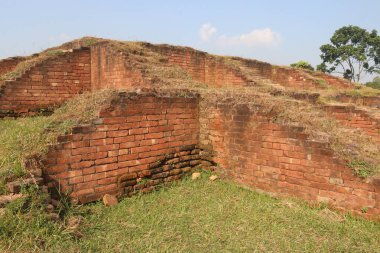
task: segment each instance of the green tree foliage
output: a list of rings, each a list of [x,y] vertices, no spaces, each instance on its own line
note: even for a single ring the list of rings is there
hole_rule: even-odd
[[[380,76],[376,77],[375,77],[372,82],[368,82],[367,81],[366,86],[377,89],[380,89]]]
[[[344,78],[355,82],[359,82],[362,74],[366,73],[370,74],[375,73],[380,73],[380,36],[378,35],[376,29],[370,32],[357,26],[345,26],[335,31],[330,44],[325,44],[320,47],[322,54],[320,55],[323,61],[317,68],[319,70],[325,72],[342,74]]]
[[[291,67],[303,69],[308,70],[314,71],[314,69],[312,65],[306,61],[299,61],[297,62],[289,65],[291,66]]]

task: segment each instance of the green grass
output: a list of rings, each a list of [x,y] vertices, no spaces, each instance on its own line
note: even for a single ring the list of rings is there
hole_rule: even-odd
[[[194,181],[188,179],[152,193],[124,199],[116,206],[108,208],[99,203],[73,208],[67,216],[80,214],[84,221],[78,230],[74,233],[65,228],[64,223],[54,223],[45,219],[42,213],[31,219],[27,219],[29,213],[16,212],[17,208],[13,207],[14,217],[10,216],[0,221],[0,249],[4,252],[40,252],[109,252],[380,252],[380,224],[337,214],[323,207],[310,208],[303,202],[292,200],[281,200],[248,190],[231,183],[220,181],[211,182],[207,180],[208,174],[204,173],[200,180]]]
[[[3,180],[8,177],[19,177],[23,176],[25,172],[22,163],[23,158],[34,152],[42,152],[46,147],[46,137],[40,133],[49,125],[49,118],[41,117],[35,117],[33,118],[26,118],[15,120],[0,120],[0,179]]]

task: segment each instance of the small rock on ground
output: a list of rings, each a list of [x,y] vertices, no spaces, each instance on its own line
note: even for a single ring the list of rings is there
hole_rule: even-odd
[[[196,179],[200,178],[201,174],[202,173],[196,172],[195,171],[192,175],[192,180],[196,180]]]
[[[105,194],[103,197],[103,202],[105,206],[113,206],[118,204],[118,200],[116,196],[108,194]]]
[[[219,178],[218,177],[217,175],[213,175],[209,177],[210,182],[211,181],[214,181]]]

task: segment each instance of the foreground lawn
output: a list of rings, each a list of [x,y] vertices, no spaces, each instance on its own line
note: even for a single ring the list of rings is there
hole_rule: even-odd
[[[201,180],[193,181],[186,179],[172,186],[153,193],[125,199],[115,207],[107,208],[100,203],[74,208],[70,213],[81,214],[84,220],[75,236],[61,225],[29,219],[26,224],[22,225],[24,221],[20,219],[13,230],[21,230],[13,233],[2,234],[0,221],[0,252],[37,252],[41,251],[54,252],[249,252],[380,252],[380,224],[353,218],[341,216],[324,208],[309,208],[302,202],[287,200],[280,200],[242,188],[233,184],[221,181],[211,182],[207,179],[208,174],[204,173]],[[15,214],[19,219],[21,214]]]

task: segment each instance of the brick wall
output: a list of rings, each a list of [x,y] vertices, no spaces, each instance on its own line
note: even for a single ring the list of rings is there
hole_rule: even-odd
[[[222,60],[212,56],[206,53],[189,48],[182,48],[163,45],[156,46],[156,45],[147,44],[146,46],[153,50],[169,57],[169,63],[175,65],[179,66],[186,70],[194,79],[212,86],[220,87],[226,85],[245,85],[249,82],[265,81],[269,81],[283,85],[283,86],[301,89],[324,89],[326,84],[340,88],[348,88],[352,86],[349,82],[333,76],[318,72],[312,73],[308,73],[302,70],[290,68],[274,66],[268,63],[258,61],[239,58],[234,58],[241,61],[244,67],[249,69],[250,76],[250,80],[243,74],[224,64]],[[316,79],[324,79],[324,81],[319,81]]]
[[[45,176],[51,187],[56,186],[62,190],[71,192],[71,196],[83,203],[98,199],[106,193],[116,194],[124,192],[130,194],[138,190],[148,191],[161,183],[177,179],[200,163],[199,158],[199,151],[197,147],[199,135],[198,116],[198,97],[160,97],[150,94],[139,95],[126,93],[121,93],[112,103],[109,107],[100,112],[100,118],[94,121],[92,125],[74,128],[71,134],[59,138],[60,142],[48,152],[46,161]]]
[[[380,215],[380,179],[363,180],[354,175],[344,162],[334,158],[333,152],[328,148],[326,143],[321,143],[309,140],[302,128],[286,127],[271,123],[268,115],[261,114],[258,108],[252,109],[247,105],[234,105],[227,103],[220,103],[215,105],[207,105],[209,109],[201,112],[200,121],[201,126],[200,139],[201,148],[209,151],[214,162],[218,164],[220,171],[224,173],[226,177],[247,186],[280,195],[286,195],[298,197],[307,200],[328,202],[339,208],[357,213],[368,209],[367,216]]]
[[[206,53],[189,48],[179,48],[162,45],[157,46],[148,44],[147,47],[159,53],[168,57],[169,64],[179,66],[185,70],[191,76],[196,80],[207,84],[214,87],[219,87],[227,85],[236,85],[241,86],[247,84],[247,80],[243,76],[224,64],[222,60],[211,56]]]
[[[1,60],[0,61],[0,76],[7,73],[12,71],[16,68],[17,64],[25,60],[25,58],[23,57],[11,57],[13,58],[9,58]]]
[[[137,71],[132,70],[128,63],[123,54],[119,52],[114,50],[108,46],[103,44],[99,44],[101,45],[96,45],[91,48],[91,87],[93,91],[96,90],[108,88],[114,88],[118,89],[123,88],[127,88],[133,86],[141,86],[142,82],[143,82],[141,73]]]
[[[372,107],[379,108],[380,110],[380,96],[374,96],[370,97],[362,96],[352,96],[344,95],[340,95],[336,97],[338,101],[345,103],[353,103],[359,105]]]
[[[32,115],[41,109],[46,109],[62,103],[64,101],[82,92],[90,90],[90,49],[78,49],[55,58],[44,61],[43,63],[34,67],[15,81],[6,81],[4,86],[0,90],[0,117],[9,116]]]
[[[315,77],[324,79],[327,83],[328,84],[334,87],[339,88],[353,88],[353,84],[349,81],[345,79],[337,77],[332,75],[317,71],[318,72],[314,72],[313,75]]]
[[[252,78],[257,81],[270,81],[281,85],[286,87],[309,90],[310,89],[321,89],[325,88],[326,84],[336,87],[341,88],[348,88],[353,86],[347,81],[333,76],[318,72],[309,73],[305,71],[288,67],[284,67],[274,66],[268,63],[262,62],[255,60],[244,59],[240,58],[235,58],[240,60],[244,67],[249,70]],[[325,81],[318,81],[318,79],[322,79]]]
[[[378,142],[380,145],[380,120],[370,116],[368,113],[362,110],[356,109],[352,106],[324,106],[325,110],[331,115],[338,120],[344,125],[350,127],[360,129],[372,137],[374,141]]]

